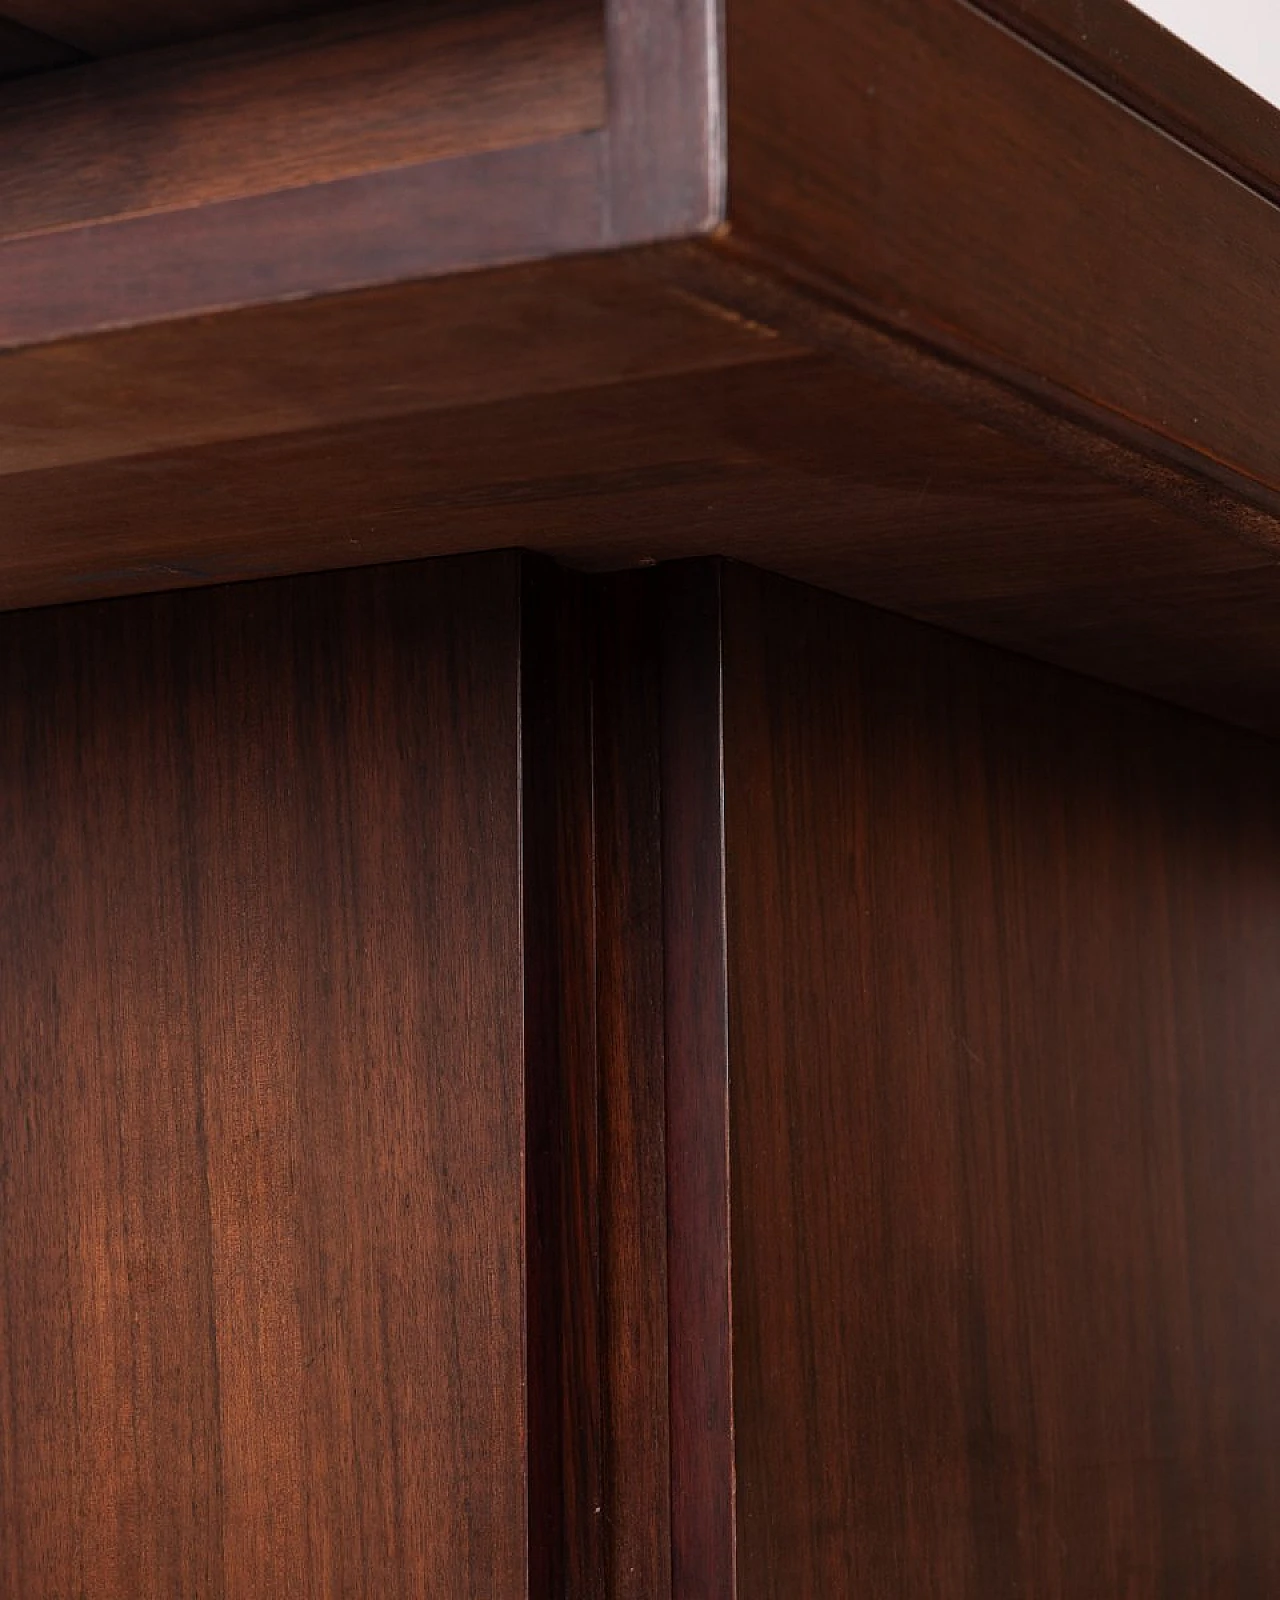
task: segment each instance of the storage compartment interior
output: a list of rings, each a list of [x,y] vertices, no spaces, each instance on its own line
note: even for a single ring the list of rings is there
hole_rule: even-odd
[[[171,10],[154,2],[117,7],[66,0],[66,4],[29,4],[0,19],[0,79],[0,124],[0,240],[255,195],[584,133],[606,119],[604,21],[600,0],[527,0],[479,7],[392,0],[323,9],[317,0],[218,0]]]

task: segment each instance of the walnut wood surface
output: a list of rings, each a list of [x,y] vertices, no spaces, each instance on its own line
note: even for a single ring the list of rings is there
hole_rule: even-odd
[[[51,74],[0,95],[3,147],[24,152],[6,171],[0,156],[0,347],[11,348],[221,310],[701,233],[721,217],[723,184],[718,39],[711,0],[636,6],[629,0],[528,0],[471,8],[412,6],[397,0]]]
[[[0,1589],[25,1599],[474,1594],[514,1600],[526,1591],[525,1250],[523,1241],[526,1070],[520,856],[520,565],[504,557],[9,616],[0,624],[0,834],[5,841],[0,910]]]
[[[1280,199],[1280,112],[1272,105],[1126,0],[974,0],[979,6],[1221,167],[1274,200]]]
[[[606,80],[599,13],[573,0],[441,14],[395,4],[242,39],[50,76],[0,97],[6,147],[25,151],[0,188],[0,346],[15,347],[66,336],[385,282],[417,279],[498,263],[560,255],[636,236],[611,209],[603,115]]]
[[[728,964],[725,912],[726,868],[720,573],[717,563],[678,564],[659,578],[662,696],[664,1001],[666,1014],[669,1247],[672,1583],[674,1600],[735,1600],[738,1590],[735,1531],[736,1490],[732,1337],[732,1242],[729,1177],[730,1146]]]
[[[1280,764],[1270,744],[774,579],[731,567],[724,577],[724,706],[738,1592],[742,1600],[858,1595],[1062,1596],[1270,1595],[1280,1583],[1280,1369],[1274,1356],[1280,1296],[1271,1266],[1280,1196],[1280,1088],[1274,1068],[1280,1046]]]
[[[529,1399],[530,1421],[529,1596],[603,1593],[605,1407],[606,1403],[601,1174],[594,979],[596,971],[591,654],[579,584],[545,564],[525,564],[520,620],[524,941],[525,1047],[537,1069],[526,1074]]]
[[[328,426],[468,408],[480,424],[490,404],[634,382],[647,377],[797,354],[802,347],[681,287],[657,280],[642,262],[620,255],[526,264],[496,273],[470,274],[169,324],[158,324],[11,352],[0,363],[0,476],[118,458],[163,458],[191,446],[277,436],[317,434]],[[169,520],[146,518],[159,537]],[[0,535],[0,567],[7,546]]]
[[[952,0],[733,0],[726,8],[730,240],[821,294],[951,351],[1078,417],[1089,417],[1156,454],[1226,483],[1245,500],[1280,508],[1280,449],[1270,420],[1280,409],[1280,313],[1273,290],[1273,264],[1280,251],[1280,209],[978,9]],[[1270,111],[1271,136],[1280,138],[1280,111]]]
[[[187,49],[166,50],[12,86],[0,98],[0,238],[15,238],[97,222],[205,207],[252,196],[325,184],[363,174],[567,138],[602,126],[607,115],[603,28],[599,8],[576,0],[541,0],[439,15],[415,0],[393,2]]]
[[[595,568],[721,551],[1255,727],[1280,728],[1280,583],[1272,524],[1224,509],[1207,486],[1183,479],[904,345],[837,317],[818,325],[770,303],[732,302],[722,278],[704,282],[663,251],[659,257],[585,259],[202,320],[194,329],[155,327],[10,354],[0,370],[0,604],[9,606],[523,543]],[[189,383],[188,354],[198,356],[199,386]]]
[[[662,814],[666,803],[661,766],[662,687],[653,592],[646,573],[586,579],[592,641],[595,986],[594,990],[599,1092],[599,1195],[604,1393],[602,1566],[596,1591],[614,1600],[672,1600],[672,1430],[669,1353],[666,1014],[664,978]]]
[[[381,1593],[598,1594],[626,1600],[923,1593],[1270,1594],[1280,1577],[1276,1301],[1268,1273],[1280,1104],[1276,1086],[1280,764],[1269,743],[760,573],[712,562],[587,581],[501,555],[32,612],[0,618],[0,830],[8,841],[0,910],[0,1584],[23,1597]]]

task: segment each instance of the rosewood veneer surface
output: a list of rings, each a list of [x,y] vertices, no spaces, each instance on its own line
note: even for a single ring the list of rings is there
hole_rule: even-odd
[[[519,563],[491,558],[0,618],[0,833],[6,841],[0,887],[0,1588],[24,1599],[465,1594],[516,1600],[527,1593],[527,1500],[532,1451],[526,1421],[525,1080],[541,1070],[525,1049],[520,813]]]
[[[1271,1268],[1280,1203],[1280,989],[1280,757],[1261,740],[748,570],[723,573],[724,844],[738,1597],[1060,1595],[1269,1595],[1280,1582],[1280,1489],[1273,1445],[1280,1432],[1279,1291]]]
[[[528,0],[474,8],[392,3],[289,18],[37,76],[0,91],[0,603],[9,605],[507,545],[538,546],[586,567],[713,552],[738,556],[1257,728],[1278,726],[1276,377],[1280,348],[1269,266],[1280,251],[1274,177],[1280,115],[1116,0],[1070,9],[1056,0],[731,1],[723,10],[668,0]]]

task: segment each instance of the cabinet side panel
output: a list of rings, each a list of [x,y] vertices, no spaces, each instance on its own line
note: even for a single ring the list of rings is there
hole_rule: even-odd
[[[744,569],[729,569],[725,585],[725,720],[739,1594],[746,1600],[835,1596],[1060,1597],[1272,1594],[1280,1583],[1280,1289],[1274,1269],[1280,1198],[1280,761],[1271,746],[1142,700]]]
[[[27,1600],[382,1596],[479,1595],[515,1600],[526,1592],[518,562],[484,558],[12,615],[0,625],[0,1590]]]

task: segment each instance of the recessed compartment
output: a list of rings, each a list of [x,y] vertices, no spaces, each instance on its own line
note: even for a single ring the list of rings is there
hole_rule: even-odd
[[[210,38],[147,49],[176,32],[157,7],[128,7],[117,30],[108,26],[105,6],[30,7],[20,20],[33,25],[43,17],[71,51],[95,39],[102,49],[116,41],[110,60],[77,60],[0,86],[0,237],[9,239],[112,219],[182,209],[585,133],[602,125],[605,115],[604,25],[601,7],[578,0],[541,0],[475,9],[394,0],[306,17],[306,0],[255,0],[184,9],[184,31],[202,21]],[[234,22],[269,24],[221,32]]]

